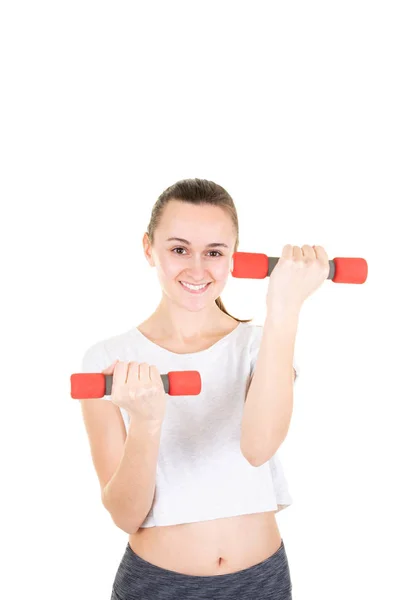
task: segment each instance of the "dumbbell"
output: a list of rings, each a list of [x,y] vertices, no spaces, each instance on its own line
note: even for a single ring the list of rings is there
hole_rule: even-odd
[[[280,258],[274,257],[269,257],[263,253],[235,252],[232,257],[231,273],[233,277],[240,278],[262,279],[270,275]],[[329,261],[330,270],[327,279],[331,279],[335,283],[346,283],[361,284],[366,281],[368,273],[368,266],[366,260],[362,258],[353,258],[339,257]]]
[[[113,379],[113,375],[107,375],[103,373],[76,373],[71,375],[70,379],[71,383],[71,398],[76,399],[102,398],[106,395],[111,395]],[[201,390],[201,379],[199,371],[173,371],[166,374],[160,374],[162,380],[165,392],[171,396],[182,395],[198,395]]]

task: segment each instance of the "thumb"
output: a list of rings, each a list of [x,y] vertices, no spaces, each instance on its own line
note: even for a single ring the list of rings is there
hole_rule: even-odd
[[[107,374],[108,375],[113,374],[115,366],[118,361],[118,359],[116,359],[112,364],[102,371],[103,374]]]

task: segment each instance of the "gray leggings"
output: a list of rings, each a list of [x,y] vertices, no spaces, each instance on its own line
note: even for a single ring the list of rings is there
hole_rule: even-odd
[[[227,574],[208,576],[201,576],[189,575],[165,569],[148,562],[136,554],[128,543],[115,577],[112,589],[111,600],[288,600],[292,600],[292,586],[288,561],[283,540],[278,550],[264,561],[243,570]]]

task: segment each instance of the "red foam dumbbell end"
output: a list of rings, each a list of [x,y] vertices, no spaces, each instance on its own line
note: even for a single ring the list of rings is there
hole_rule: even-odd
[[[262,279],[267,277],[269,264],[268,261],[268,256],[262,253],[257,253],[237,252],[232,255],[233,265],[231,272],[232,276],[239,278],[243,278]]]
[[[76,373],[71,375],[70,379],[71,383],[71,397],[74,399],[103,398],[105,394],[105,375],[102,373]]]
[[[368,265],[366,260],[362,258],[338,257],[333,260],[335,267],[335,272],[332,282],[339,283],[361,284],[366,281],[368,273]]]
[[[198,395],[201,390],[201,379],[199,371],[171,371],[168,373],[169,387],[169,395]]]

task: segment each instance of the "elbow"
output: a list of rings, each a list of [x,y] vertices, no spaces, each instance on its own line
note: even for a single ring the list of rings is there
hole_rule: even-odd
[[[252,466],[255,467],[259,467],[266,463],[270,460],[270,457],[262,459],[261,459],[249,461]]]
[[[252,462],[249,457],[249,455],[245,452],[243,448],[242,443],[240,445],[240,450],[243,457],[249,464],[252,464]]]
[[[251,466],[255,467],[259,467],[261,466],[270,460],[270,457],[264,458],[253,458],[253,456],[250,460],[250,458],[246,458],[246,459]]]
[[[139,526],[136,524],[122,522],[115,518],[114,518],[112,514],[111,517],[115,525],[120,529],[129,535],[134,534],[139,530]]]
[[[138,532],[139,528],[138,526],[134,525],[127,525],[125,524],[121,526],[116,523],[117,527],[118,527],[123,531],[129,535],[135,534]]]
[[[241,451],[242,455],[250,465],[254,467],[258,467],[266,463],[270,458],[269,455],[266,459],[265,457],[261,459],[260,457],[256,457],[256,459],[254,456],[244,452],[242,448],[241,447]]]
[[[118,517],[111,509],[106,503],[104,494],[102,494],[102,499],[103,505],[107,511],[111,518],[114,524],[120,529],[126,533],[130,535],[136,533],[140,527],[136,522],[132,524],[132,521],[125,521]]]

